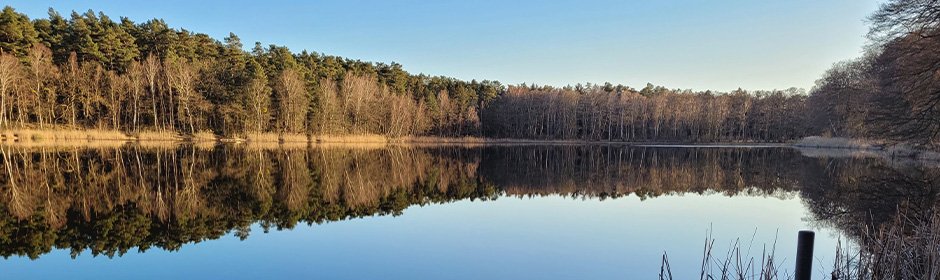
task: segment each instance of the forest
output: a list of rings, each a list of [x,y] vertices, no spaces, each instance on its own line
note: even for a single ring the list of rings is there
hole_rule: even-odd
[[[870,44],[866,46],[865,55],[859,58],[838,63],[825,73],[807,99],[812,127],[817,127],[820,134],[845,137],[882,139],[920,144],[935,145],[940,135],[940,56],[940,9],[935,1],[913,0],[892,0],[882,5],[880,9],[870,16],[871,27],[868,36]]]
[[[124,16],[116,20],[100,12],[72,13],[67,17],[50,8],[47,18],[32,19],[8,6],[0,14],[0,130],[21,129],[111,130],[133,135],[145,132],[160,132],[192,136],[203,132],[228,138],[248,138],[262,134],[275,135],[284,141],[286,135],[380,135],[391,138],[413,136],[506,138],[551,140],[707,142],[785,142],[812,135],[885,139],[931,145],[940,133],[940,36],[940,14],[930,0],[891,0],[871,16],[870,43],[863,58],[834,64],[808,93],[801,89],[718,92],[674,89],[648,84],[640,90],[623,85],[587,83],[560,87],[521,84],[504,85],[497,81],[465,81],[453,78],[409,73],[398,63],[373,63],[308,51],[294,52],[284,46],[256,44],[248,49],[232,32],[220,41],[205,34],[172,27],[159,18],[137,23]]]

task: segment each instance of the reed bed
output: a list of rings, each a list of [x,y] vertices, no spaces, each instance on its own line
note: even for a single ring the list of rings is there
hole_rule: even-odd
[[[316,135],[311,137],[315,142],[324,143],[386,143],[390,140],[386,137],[381,135],[367,134],[361,134],[359,135]]]
[[[830,271],[828,277],[814,277],[814,279],[853,280],[896,280],[919,279],[940,279],[940,215],[936,214],[925,218],[920,218],[900,213],[892,223],[876,228],[868,227],[854,246],[849,246],[850,242],[838,242],[831,267],[823,267],[822,271]],[[709,235],[705,241],[699,279],[762,280],[793,279],[791,267],[781,267],[774,255],[774,244],[769,251],[765,248],[759,259],[742,253],[740,243],[734,242],[728,252],[718,258],[714,254],[714,239]],[[659,280],[674,279],[668,257],[664,252],[662,259]]]
[[[116,130],[75,129],[64,127],[56,127],[43,129],[27,128],[9,129],[0,132],[0,142],[12,142],[23,143],[27,142],[90,141],[126,141],[149,142],[219,142],[236,143],[247,142],[256,144],[265,143],[284,144],[288,143],[353,144],[412,145],[416,146],[429,145],[451,145],[472,146],[497,145],[522,145],[535,144],[542,145],[598,143],[622,143],[620,142],[601,142],[578,140],[548,140],[474,137],[473,136],[457,137],[417,136],[388,137],[383,135],[373,134],[333,135],[310,135],[299,133],[253,133],[237,137],[224,137],[207,130],[197,132],[193,134],[183,134],[169,130],[148,130],[133,132],[125,132]]]
[[[409,143],[477,143],[481,144],[492,140],[484,138],[467,136],[463,137],[444,137],[422,136],[406,136],[390,139],[390,142]]]
[[[218,141],[221,139],[217,135],[210,131],[200,131],[190,136],[190,140],[193,141],[200,142],[213,141]]]
[[[860,243],[860,249],[855,251],[837,248],[837,255],[831,279],[886,279],[890,280],[899,279],[940,279],[940,215],[935,214],[926,218],[920,218],[902,214],[897,216],[893,222],[876,230],[867,230]]]
[[[277,133],[271,133],[251,133],[246,136],[246,142],[253,143],[278,143],[280,140]]]
[[[715,249],[715,240],[709,233],[705,239],[702,254],[702,260],[698,276],[700,280],[712,279],[745,280],[767,280],[792,279],[785,269],[780,268],[781,262],[775,256],[776,242],[772,243],[770,247],[764,246],[759,258],[750,255],[750,248],[742,250],[742,244],[738,238],[734,241],[726,252],[719,256]],[[675,279],[672,274],[667,254],[663,253],[659,279],[664,280],[670,280]]]
[[[133,134],[135,140],[142,141],[179,141],[184,139],[180,134],[170,131],[141,131]]]
[[[928,164],[933,165],[940,163],[940,152],[935,151],[936,147],[924,146],[916,145],[908,143],[901,143],[889,144],[882,141],[876,141],[860,139],[838,138],[832,138],[814,136],[803,139],[792,145],[799,149],[804,156],[812,157],[855,158],[871,157],[881,158],[894,164],[905,165],[913,164],[922,165]]]
[[[278,135],[279,137],[279,141],[282,143],[305,143],[310,142],[310,138],[309,136],[305,134],[284,133]]]
[[[311,144],[307,142],[286,142],[282,143],[277,141],[249,141],[251,140],[239,143],[235,145],[254,151],[261,150],[304,150],[310,148]]]
[[[12,147],[29,149],[32,148],[42,148],[51,150],[70,149],[90,149],[113,148],[119,148],[130,142],[126,140],[97,140],[95,141],[26,141],[8,142],[0,141],[0,147]]]
[[[883,143],[871,140],[835,137],[809,136],[811,137],[805,137],[793,145],[799,147],[822,148],[849,149],[873,149],[878,150],[882,149]]]
[[[11,129],[0,132],[0,136],[4,141],[29,142],[52,141],[75,141],[112,140],[131,140],[132,138],[125,134],[119,131],[86,129],[79,130],[69,129],[33,129],[25,128],[23,129]]]

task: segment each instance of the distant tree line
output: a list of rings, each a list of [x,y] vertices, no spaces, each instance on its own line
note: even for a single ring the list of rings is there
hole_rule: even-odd
[[[65,127],[83,129],[113,129],[132,133],[142,131],[167,131],[191,134],[206,130],[224,136],[240,136],[263,132],[327,135],[357,134],[509,137],[546,139],[718,141],[723,140],[788,140],[807,134],[801,123],[804,94],[795,90],[749,93],[741,90],[730,93],[680,91],[650,86],[639,91],[620,85],[580,85],[558,88],[519,85],[507,87],[495,81],[463,81],[451,78],[408,74],[400,64],[371,63],[308,52],[293,53],[285,47],[256,45],[248,52],[234,33],[220,42],[204,34],[171,28],[159,18],[136,24],[126,17],[116,21],[99,12],[73,13],[67,18],[50,8],[48,18],[32,20],[7,6],[0,17],[0,128],[32,127],[39,128]]]
[[[808,96],[800,89],[720,92],[671,89],[649,84],[641,90],[608,83],[558,87],[527,85],[505,86],[496,81],[466,81],[445,77],[409,74],[398,64],[373,63],[304,51],[295,54],[286,47],[256,43],[248,52],[234,33],[219,41],[203,34],[170,27],[158,18],[138,24],[125,17],[116,21],[99,12],[73,13],[67,18],[50,8],[48,18],[31,19],[7,6],[0,15],[0,128],[36,128],[110,129],[128,132],[161,131],[189,134],[205,131],[228,137],[241,137],[255,133],[283,133],[317,135],[376,134],[390,136],[477,136],[501,138],[558,139],[602,141],[785,141],[812,135],[882,138],[932,143],[940,132],[940,17],[932,0],[892,0],[873,15],[871,37],[875,43],[864,58],[838,64],[823,76]]]
[[[638,91],[628,87],[607,85],[591,85],[559,88],[530,86],[512,86],[484,111],[484,134],[499,137],[547,139],[578,139],[608,141],[694,141],[703,142],[757,140],[764,141],[783,141],[805,136],[808,132],[804,117],[806,94],[801,90],[793,88],[782,91],[759,91],[749,92],[739,89],[730,93],[704,92],[693,92],[689,90],[672,90],[650,84]]]
[[[869,35],[871,43],[863,57],[837,64],[820,79],[808,99],[812,124],[822,134],[838,136],[875,138],[935,145],[940,136],[940,6],[937,1],[917,0],[890,0],[869,18],[872,24]]]

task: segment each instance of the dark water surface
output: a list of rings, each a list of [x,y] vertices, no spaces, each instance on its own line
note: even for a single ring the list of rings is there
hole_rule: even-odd
[[[850,241],[860,236],[861,225],[889,222],[899,207],[925,212],[938,202],[940,169],[928,165],[778,147],[493,146],[489,147],[348,147],[260,148],[225,145],[210,147],[183,146],[145,147],[130,144],[117,147],[81,148],[4,146],[0,179],[0,256],[0,279],[184,278],[217,279],[297,278],[344,279],[657,279],[663,253],[667,251],[676,279],[698,277],[704,240],[709,232],[716,241],[716,251],[723,252],[738,238],[742,249],[759,259],[762,250],[774,248],[782,270],[791,270],[797,230],[816,229],[817,276],[831,263],[837,240]]]

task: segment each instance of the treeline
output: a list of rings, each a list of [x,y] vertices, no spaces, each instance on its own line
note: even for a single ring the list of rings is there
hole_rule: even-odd
[[[729,93],[672,90],[651,85],[639,91],[622,85],[580,85],[558,88],[521,85],[507,87],[495,81],[463,81],[451,78],[409,74],[399,64],[372,63],[304,51],[295,54],[285,47],[258,43],[248,52],[234,33],[220,42],[207,35],[170,27],[159,18],[138,24],[125,17],[116,21],[101,13],[88,12],[64,17],[50,8],[48,18],[32,20],[7,6],[0,15],[0,128],[37,128],[110,129],[134,133],[142,131],[166,131],[190,134],[205,131],[228,137],[242,137],[256,133],[285,133],[319,135],[379,134],[394,137],[408,135],[509,137],[516,138],[627,141],[727,141],[746,140],[779,141],[802,137],[808,133],[802,121],[805,94],[797,90],[756,92],[737,91]]]
[[[836,64],[819,79],[808,97],[797,90],[718,93],[671,90],[650,85],[640,91],[612,84],[560,88],[544,87],[511,87],[484,112],[484,120],[497,120],[484,123],[484,134],[502,137],[583,139],[617,141],[783,141],[814,135],[878,139],[933,146],[940,142],[940,9],[935,1],[909,0],[890,0],[870,17],[871,27],[868,36],[871,41],[863,57]]]
[[[547,139],[573,139],[615,141],[690,141],[705,142],[754,140],[763,141],[782,141],[801,138],[811,133],[804,117],[806,96],[801,89],[792,88],[782,91],[759,91],[749,92],[739,89],[730,93],[706,92],[694,92],[690,90],[672,90],[650,84],[638,91],[628,87],[608,84],[557,88],[545,86],[512,86],[484,112],[484,134],[497,137]]]
[[[7,6],[0,15],[0,129],[25,128],[117,129],[132,134],[142,131],[166,131],[185,134],[208,132],[227,137],[245,137],[259,133],[318,135],[375,134],[389,136],[477,136],[499,138],[556,139],[603,141],[785,141],[813,135],[879,138],[930,143],[940,135],[940,61],[940,20],[931,1],[891,0],[872,16],[872,46],[865,58],[838,64],[825,74],[808,96],[799,89],[719,92],[682,90],[649,85],[640,90],[608,83],[558,87],[527,85],[505,86],[495,81],[470,81],[408,73],[398,64],[373,63],[304,51],[296,53],[283,46],[255,44],[248,52],[234,33],[219,41],[203,34],[172,28],[158,18],[138,24],[127,18],[113,20],[100,12],[75,13],[66,18],[50,8],[48,18],[32,19]]]
[[[494,99],[504,88],[494,81],[466,82],[451,78],[409,74],[398,64],[371,63],[308,52],[293,53],[285,47],[256,43],[250,52],[244,50],[239,38],[232,33],[220,42],[207,35],[169,27],[163,20],[154,19],[138,24],[125,17],[116,21],[101,13],[72,13],[69,19],[50,9],[48,18],[32,20],[6,6],[0,18],[0,128],[67,126],[71,128],[112,129],[133,132],[144,130],[171,131],[190,134],[205,130],[229,137],[261,132],[320,134],[447,135],[473,135],[479,132],[478,107]]]
[[[936,144],[940,136],[940,65],[940,12],[935,1],[903,0],[890,0],[869,18],[872,23],[869,35],[871,45],[863,57],[837,64],[820,79],[808,100],[812,124],[825,135],[884,139],[932,145]]]

